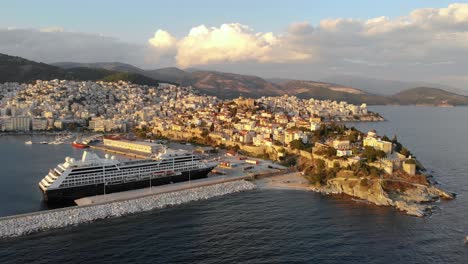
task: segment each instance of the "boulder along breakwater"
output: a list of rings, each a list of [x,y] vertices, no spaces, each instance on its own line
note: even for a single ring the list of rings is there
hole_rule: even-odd
[[[202,200],[234,193],[255,189],[256,185],[251,182],[243,180],[234,181],[189,189],[174,192],[158,194],[135,199],[118,201],[108,203],[85,206],[79,206],[39,212],[34,213],[0,218],[0,238],[15,237],[47,230],[65,227],[113,217],[123,216],[182,204],[194,201]]]

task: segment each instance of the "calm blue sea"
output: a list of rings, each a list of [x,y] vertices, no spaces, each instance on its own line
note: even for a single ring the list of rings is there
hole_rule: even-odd
[[[145,213],[46,232],[13,239],[0,240],[0,263],[357,263],[468,263],[468,247],[462,243],[468,232],[468,107],[449,108],[380,106],[371,109],[381,113],[388,121],[379,123],[360,123],[354,125],[363,130],[374,129],[391,137],[394,133],[421,160],[431,173],[446,189],[460,194],[456,200],[437,204],[441,208],[430,217],[424,218],[409,217],[390,208],[374,206],[340,197],[330,197],[308,192],[277,190],[257,190]],[[48,171],[66,156],[79,157],[81,152],[66,145],[53,146],[43,145],[24,146],[24,141],[30,137],[0,137],[0,216],[45,209],[36,184]]]

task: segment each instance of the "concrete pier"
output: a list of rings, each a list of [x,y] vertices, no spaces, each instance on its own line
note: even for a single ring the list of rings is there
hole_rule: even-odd
[[[92,196],[79,199],[75,200],[75,203],[80,206],[113,202],[118,201],[133,199],[160,194],[173,192],[185,190],[195,188],[218,184],[222,183],[242,180],[246,179],[250,179],[251,177],[247,175],[241,175],[243,176],[222,177],[218,176],[201,179],[196,180],[164,185],[149,187],[151,188],[146,188],[133,190],[114,193],[103,195]]]

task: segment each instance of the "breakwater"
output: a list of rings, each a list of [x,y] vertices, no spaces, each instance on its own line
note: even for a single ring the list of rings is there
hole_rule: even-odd
[[[25,235],[42,231],[70,226],[108,218],[122,216],[181,204],[193,201],[203,200],[215,197],[233,193],[255,189],[255,184],[243,180],[235,181],[206,186],[167,193],[158,194],[130,200],[117,201],[109,203],[85,206],[77,206],[70,208],[66,208],[21,215],[0,218],[0,238],[13,237]]]

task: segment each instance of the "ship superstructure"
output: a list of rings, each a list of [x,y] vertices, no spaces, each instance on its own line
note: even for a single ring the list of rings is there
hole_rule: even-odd
[[[39,182],[39,186],[44,196],[44,200],[50,202],[66,202],[88,196],[148,187],[158,185],[198,179],[207,177],[207,175],[217,164],[209,163],[202,161],[198,155],[182,150],[163,149],[162,151],[148,159],[120,161],[113,156],[106,154],[105,158],[101,158],[97,154],[88,151],[84,151],[82,159],[78,160],[69,157],[65,158],[65,162],[57,165],[57,167],[50,170],[48,174]]]

